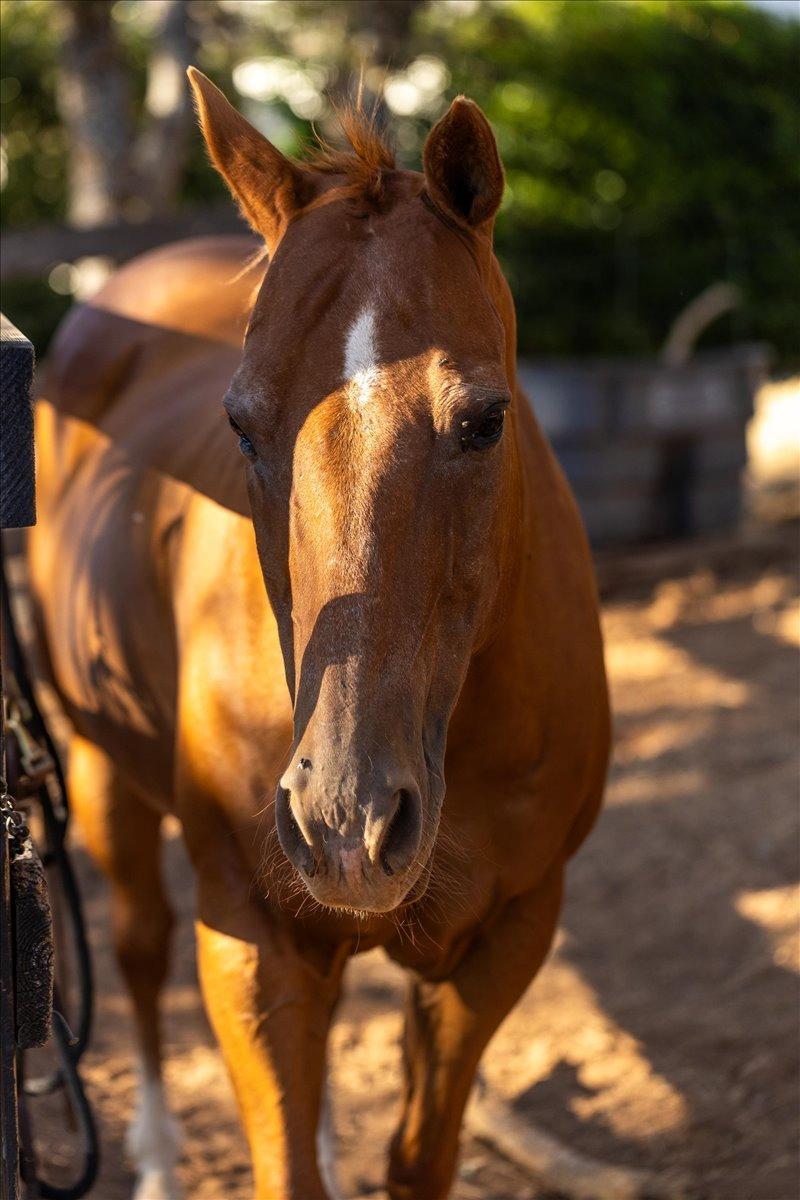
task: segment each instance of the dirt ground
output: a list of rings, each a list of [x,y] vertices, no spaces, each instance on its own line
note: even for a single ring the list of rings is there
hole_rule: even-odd
[[[604,816],[570,870],[562,927],[554,954],[491,1046],[485,1061],[487,1076],[531,1120],[588,1155],[669,1175],[691,1200],[793,1200],[797,1195],[798,836],[797,821],[798,643],[800,627],[793,530],[752,551],[738,543],[696,548],[676,561],[632,559],[600,564],[605,585],[604,620],[616,722],[616,750]],[[192,877],[178,838],[167,845],[168,878],[181,919],[166,1009],[169,1091],[186,1136],[179,1174],[189,1200],[249,1200],[252,1182],[229,1086],[199,1003],[192,946]],[[333,1039],[333,1075],[340,1171],[345,1196],[380,1196],[386,1145],[398,1103],[401,974],[376,952],[354,961]],[[135,1089],[133,1046],[126,1001],[111,953],[103,884],[78,846],[76,857],[91,929],[99,997],[93,1045],[85,1060],[85,1075],[101,1128],[103,1160],[95,1197],[122,1200],[131,1194],[132,1176],[124,1158],[123,1136]],[[532,1200],[544,1197],[536,1184],[485,1146],[466,1137],[453,1200]],[[57,1136],[52,1120],[42,1119],[51,1161],[66,1158],[73,1135]]]

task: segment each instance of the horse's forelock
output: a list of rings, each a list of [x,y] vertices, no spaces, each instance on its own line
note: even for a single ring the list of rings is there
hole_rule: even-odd
[[[336,108],[337,121],[351,149],[337,148],[317,134],[317,145],[301,164],[304,168],[327,174],[344,175],[350,186],[368,201],[378,204],[383,198],[387,173],[397,169],[394,151],[378,128],[375,112],[368,114],[360,101]]]

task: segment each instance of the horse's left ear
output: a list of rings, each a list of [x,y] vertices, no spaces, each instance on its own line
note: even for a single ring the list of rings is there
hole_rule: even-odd
[[[423,161],[427,189],[433,201],[464,227],[480,227],[493,219],[501,202],[504,186],[504,175],[494,135],[487,119],[477,104],[460,95],[430,132],[424,148]]]
[[[251,227],[264,238],[269,252],[273,251],[292,215],[313,197],[314,187],[311,176],[281,153],[234,108],[219,89],[193,66],[187,72],[193,92],[201,127],[211,160],[225,181]]]

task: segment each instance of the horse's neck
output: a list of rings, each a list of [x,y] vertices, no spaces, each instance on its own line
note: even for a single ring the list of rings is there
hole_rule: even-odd
[[[499,592],[493,616],[492,635],[479,646],[468,675],[481,680],[482,702],[475,707],[483,711],[481,720],[495,703],[503,713],[516,697],[530,694],[527,681],[535,673],[538,686],[547,691],[549,674],[555,680],[560,671],[569,670],[570,644],[584,631],[597,625],[597,603],[592,564],[582,522],[568,484],[524,394],[519,389],[515,402],[518,408],[517,428],[518,473],[511,503],[515,510],[510,516]]]

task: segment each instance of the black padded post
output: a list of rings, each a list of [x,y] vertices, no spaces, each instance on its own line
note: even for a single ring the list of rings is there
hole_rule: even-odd
[[[0,313],[0,529],[33,525],[36,519],[32,395],[34,356],[32,344]],[[4,801],[0,830],[0,1142],[2,1146],[0,1173],[0,1194],[4,1200],[15,1200],[19,1193],[19,1137],[17,1093],[14,967],[12,953],[12,909],[10,885],[11,841],[7,823],[5,757],[2,699],[2,655],[0,651],[0,788]]]
[[[36,519],[32,393],[34,358],[33,345],[0,313],[0,529],[33,525]]]

